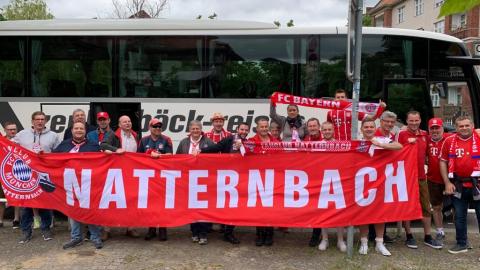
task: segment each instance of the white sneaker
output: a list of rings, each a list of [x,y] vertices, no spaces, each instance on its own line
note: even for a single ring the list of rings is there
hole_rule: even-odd
[[[322,239],[318,247],[320,249],[318,250],[324,251],[328,248],[329,244],[329,243],[327,239]]]
[[[345,241],[338,241],[337,244],[337,248],[342,252],[346,252],[347,248],[346,243],[345,245]]]
[[[391,256],[391,254],[385,246],[383,242],[376,242],[376,245],[375,250],[379,253],[380,253],[384,256]]]
[[[368,253],[368,241],[367,243],[361,242],[361,244],[359,250],[359,254],[363,255],[367,255]]]

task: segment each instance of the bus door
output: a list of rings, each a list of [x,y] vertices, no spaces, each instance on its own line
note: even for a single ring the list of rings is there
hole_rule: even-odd
[[[385,100],[387,104],[387,109],[397,114],[398,118],[397,121],[403,124],[406,124],[406,115],[408,111],[414,110],[420,112],[422,121],[421,126],[422,129],[426,130],[427,126],[427,122],[433,115],[432,105],[428,89],[427,81],[424,79],[388,79],[384,81],[383,88]]]
[[[129,103],[97,102],[90,102],[89,118],[91,119],[91,123],[96,125],[96,114],[99,112],[107,112],[111,118],[110,127],[115,131],[118,127],[118,121],[119,117],[125,115],[129,116],[132,122],[132,129],[139,134],[140,138],[142,136],[140,126],[140,121],[141,103]]]

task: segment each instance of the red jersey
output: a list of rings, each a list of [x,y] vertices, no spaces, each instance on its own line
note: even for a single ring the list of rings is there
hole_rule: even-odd
[[[222,130],[221,132],[217,134],[217,133],[214,132],[214,129],[213,129],[210,131],[205,133],[204,135],[215,143],[217,143],[223,139],[231,135],[231,133],[223,129]]]
[[[397,141],[403,145],[408,145],[408,138],[416,138],[415,144],[417,147],[417,153],[418,175],[418,179],[426,179],[425,169],[424,167],[426,159],[427,151],[427,138],[428,136],[426,131],[419,129],[417,133],[413,133],[408,130],[403,130],[398,133],[397,137]]]
[[[327,121],[331,122],[334,127],[334,138],[337,140],[351,140],[352,118],[352,112],[344,110],[330,110],[327,114]],[[366,117],[366,114],[362,112],[358,112],[358,120],[361,121]]]
[[[455,163],[455,172],[458,176],[463,178],[470,177],[474,169],[473,163],[472,161],[471,152],[473,141],[472,137],[467,139],[463,139],[457,135],[452,135],[445,139],[443,144],[441,148],[441,160],[449,162],[449,155],[452,139],[456,136],[457,147],[455,150],[456,156],[457,157],[453,159]]]
[[[257,133],[256,135],[248,139],[248,141],[252,141],[258,143],[264,142]],[[280,142],[282,141],[274,137],[270,134],[268,134],[269,140],[269,142]],[[268,153],[269,151],[264,150],[256,146],[254,150],[254,152],[259,153]]]
[[[444,184],[443,180],[440,173],[440,169],[439,165],[442,145],[447,137],[451,136],[451,134],[446,134],[444,133],[442,138],[438,141],[434,141],[431,136],[428,136],[427,141],[427,153],[428,159],[427,163],[428,165],[427,176],[427,180],[439,184]]]

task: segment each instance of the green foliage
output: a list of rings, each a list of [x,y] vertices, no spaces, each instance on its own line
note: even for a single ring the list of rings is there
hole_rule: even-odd
[[[201,19],[202,17],[202,15],[199,15],[195,18],[197,19]]]
[[[38,20],[53,19],[54,17],[49,11],[46,3],[42,0],[11,0],[9,4],[4,7],[4,11],[3,16],[6,20]]]
[[[294,25],[293,19],[290,19],[288,23],[287,21],[287,25],[286,23],[287,27],[293,27]]]
[[[282,24],[278,21],[274,21],[273,23],[278,27],[282,26],[280,25]]]
[[[473,8],[478,5],[480,5],[480,0],[445,0],[445,1],[442,6],[440,12],[439,17],[451,15],[457,13],[462,13],[467,11]]]
[[[373,26],[372,19],[372,17],[367,14],[364,14],[362,18],[362,25],[365,26]]]
[[[214,12],[212,15],[208,16],[209,19],[216,19],[218,15]]]

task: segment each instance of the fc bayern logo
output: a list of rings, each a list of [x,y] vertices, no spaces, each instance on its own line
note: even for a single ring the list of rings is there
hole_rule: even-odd
[[[376,105],[371,103],[367,103],[365,107],[366,111],[370,113],[375,111],[376,109]]]
[[[0,176],[7,196],[13,196],[17,198],[34,198],[40,195],[43,191],[52,192],[55,190],[55,185],[51,182],[48,174],[46,173],[36,171],[29,166],[30,160],[27,155],[21,155],[11,152],[6,155],[1,164],[0,172]]]

